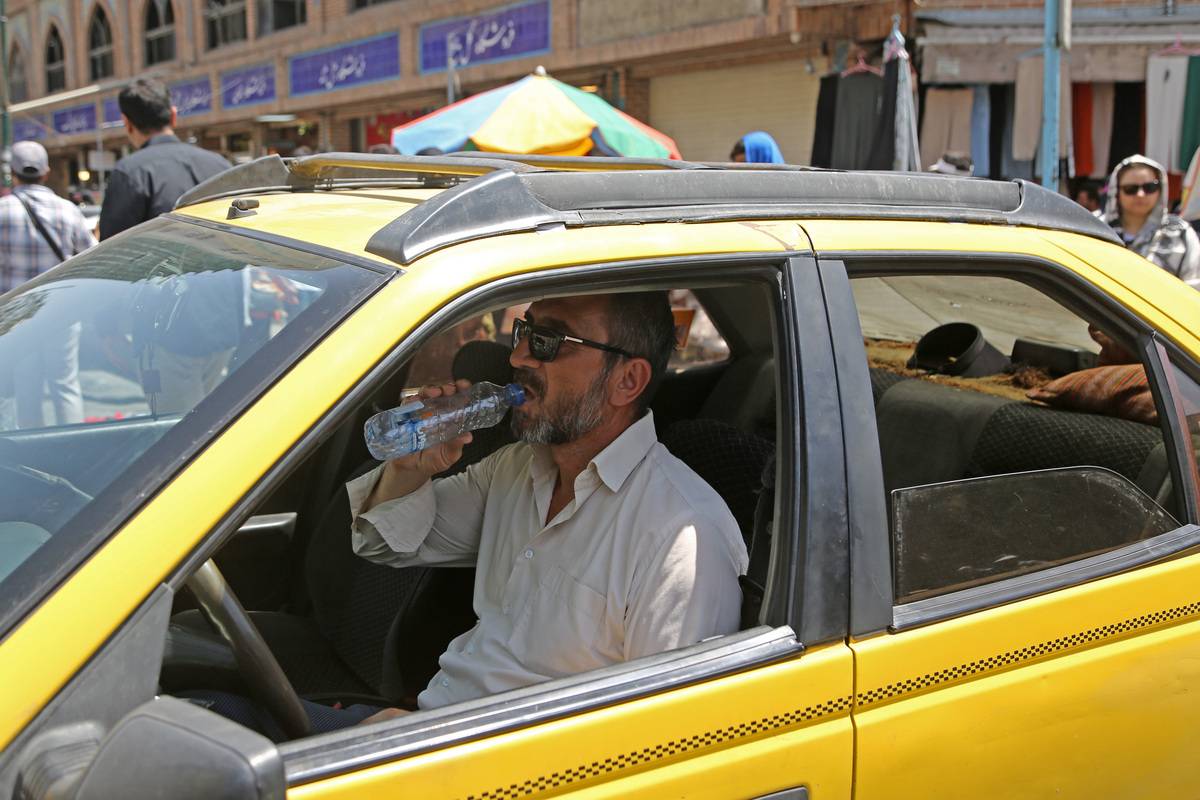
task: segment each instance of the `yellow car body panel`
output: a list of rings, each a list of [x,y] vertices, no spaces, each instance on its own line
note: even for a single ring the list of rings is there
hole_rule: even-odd
[[[1200,555],[1192,555],[917,629],[851,642],[856,654],[857,797],[863,800],[941,797],[1193,797],[1200,794],[1200,772],[1178,766],[1194,763],[1196,721],[1200,714],[1200,608],[1196,588],[1200,583]]]
[[[954,223],[878,221],[811,220],[802,222],[816,253],[890,252],[913,253],[942,251],[1025,255],[1051,261],[1070,269],[1151,324],[1190,353],[1200,358],[1200,292],[1192,291],[1173,276],[1120,246],[1077,234],[1026,228]]]
[[[5,746],[54,695],[169,573],[198,545],[227,512],[320,416],[324,413],[415,326],[462,291],[491,280],[539,269],[637,257],[671,257],[783,249],[782,237],[804,237],[794,223],[735,223],[708,226],[658,225],[635,226],[616,236],[611,228],[522,234],[473,242],[428,256],[379,292],[336,329],[207,448],[8,636],[0,653],[0,704],[11,711],[0,718],[0,747]]]
[[[852,662],[849,649],[840,642],[811,650],[794,659],[631,702],[293,788],[287,795],[293,800],[327,800],[398,795],[427,798],[555,796],[644,798],[687,797],[699,800],[756,796],[805,784],[813,797],[849,797],[853,733],[849,713]]]

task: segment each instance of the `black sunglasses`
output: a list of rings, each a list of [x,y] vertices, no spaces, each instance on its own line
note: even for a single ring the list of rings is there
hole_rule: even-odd
[[[1161,181],[1152,181],[1140,184],[1126,184],[1119,187],[1120,191],[1127,196],[1133,196],[1138,195],[1139,191],[1149,195],[1159,192],[1161,188]]]
[[[547,327],[535,325],[519,318],[513,320],[512,346],[515,351],[523,339],[528,338],[530,351],[533,358],[543,362],[550,362],[556,358],[560,346],[565,341],[583,345],[631,358],[637,358],[633,354],[611,345],[565,334]]]

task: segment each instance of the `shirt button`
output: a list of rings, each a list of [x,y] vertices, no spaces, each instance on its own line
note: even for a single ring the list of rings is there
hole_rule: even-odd
[[[442,682],[443,687],[448,687],[449,684],[447,679],[442,679],[441,684]]]
[[[525,559],[532,559],[535,552],[531,549],[527,549],[524,554]]]

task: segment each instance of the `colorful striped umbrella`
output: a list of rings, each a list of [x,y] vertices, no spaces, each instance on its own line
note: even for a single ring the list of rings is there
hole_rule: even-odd
[[[540,66],[537,72],[513,83],[468,98],[393,129],[392,144],[400,153],[410,155],[431,147],[447,152],[470,150],[525,154],[625,156],[651,158],[681,158],[676,145],[672,139],[613,107],[595,94],[583,91],[547,76]]]

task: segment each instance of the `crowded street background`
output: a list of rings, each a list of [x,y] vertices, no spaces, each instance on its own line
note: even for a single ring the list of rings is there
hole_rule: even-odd
[[[62,227],[50,191],[77,207],[87,229],[101,239],[170,209],[178,195],[218,170],[271,154],[292,158],[332,151],[437,155],[465,150],[781,163],[838,169],[895,170],[1035,181],[1055,187],[1107,221],[1135,251],[1193,286],[1200,286],[1200,192],[1200,5],[1088,0],[1066,5],[1004,0],[878,0],[813,4],[766,0],[680,4],[634,0],[534,0],[488,7],[472,1],[426,4],[392,0],[365,0],[110,4],[10,0],[2,9],[4,189],[25,186],[0,203],[9,230],[0,265],[0,290],[7,290],[75,252],[83,239]],[[46,239],[28,209],[44,214],[61,232]],[[42,174],[21,175],[24,153],[46,161]],[[1052,51],[1041,46],[1052,13],[1061,27]],[[1051,102],[1058,75],[1058,110]],[[25,194],[41,203],[16,203]]]

